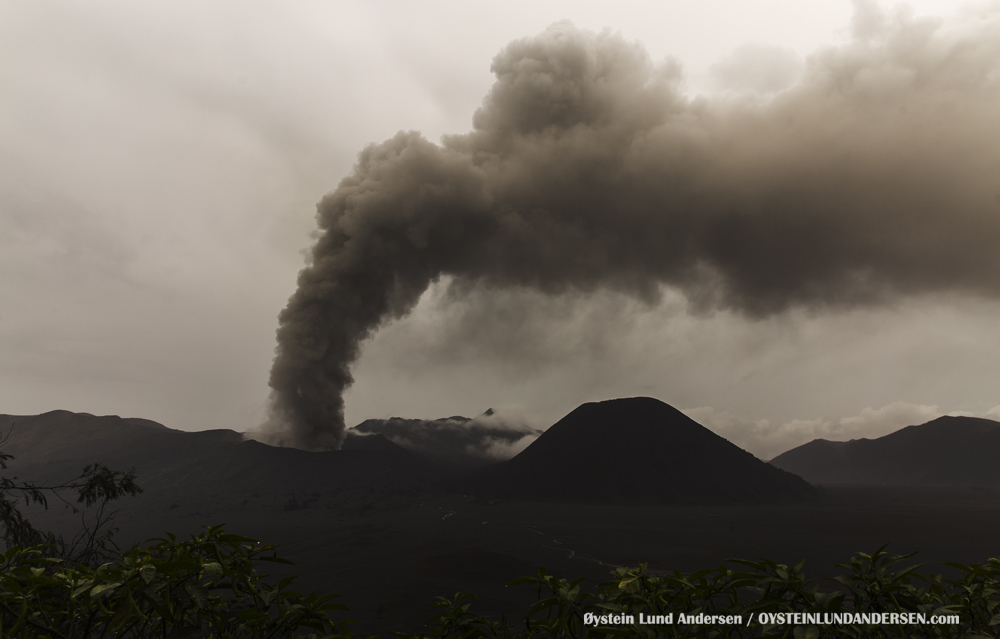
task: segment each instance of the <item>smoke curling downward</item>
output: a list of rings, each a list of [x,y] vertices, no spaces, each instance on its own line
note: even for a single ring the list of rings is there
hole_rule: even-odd
[[[497,80],[474,116],[471,133],[444,137],[438,146],[409,131],[361,151],[355,170],[318,204],[319,239],[278,324],[276,355],[271,372],[271,439],[306,449],[337,449],[344,439],[344,394],[362,342],[387,321],[405,316],[432,282],[448,275],[460,286],[525,287],[551,294],[612,288],[654,303],[663,285],[681,291],[697,310],[726,309],[761,318],[798,306],[822,311],[883,303],[902,295],[948,292],[1000,297],[1000,18],[997,11],[971,16],[958,25],[885,14],[862,2],[855,17],[852,42],[811,55],[799,82],[772,97],[687,98],[679,91],[680,69],[670,62],[655,65],[641,46],[609,32],[595,34],[560,22],[539,35],[510,43],[492,62]]]

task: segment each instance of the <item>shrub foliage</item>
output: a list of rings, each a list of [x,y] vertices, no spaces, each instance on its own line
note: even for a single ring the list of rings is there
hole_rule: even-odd
[[[174,535],[152,540],[146,547],[128,550],[115,561],[93,568],[49,555],[45,547],[11,548],[4,553],[0,576],[0,637],[49,638],[89,638],[93,637],[164,638],[184,637],[243,638],[303,636],[330,637],[349,635],[345,625],[333,622],[329,611],[346,609],[333,601],[335,595],[304,595],[288,590],[292,577],[271,583],[257,570],[261,562],[290,563],[276,556],[274,547],[242,536],[225,533],[221,527],[212,527],[187,541],[178,541]]]
[[[919,573],[917,566],[896,567],[911,555],[892,555],[881,549],[872,554],[857,554],[845,565],[836,590],[822,590],[805,576],[802,563],[790,567],[770,561],[733,560],[730,564],[688,574],[652,575],[645,567],[616,569],[611,580],[591,592],[583,588],[583,579],[567,580],[544,572],[512,582],[538,587],[538,601],[520,619],[491,620],[472,613],[475,596],[467,593],[437,598],[436,613],[423,631],[403,638],[691,637],[785,637],[793,639],[836,637],[999,637],[1000,625],[1000,558],[973,565],[951,564],[960,574],[955,580]],[[184,542],[169,534],[126,552],[116,560],[94,568],[52,556],[42,547],[12,547],[3,554],[0,569],[0,636],[33,638],[177,638],[352,637],[348,620],[334,618],[347,609],[330,596],[291,592],[292,577],[273,582],[258,570],[264,562],[289,563],[277,556],[274,547],[212,527]],[[957,615],[959,623],[909,625],[766,623],[772,613],[914,612],[926,615]],[[678,611],[690,615],[741,615],[741,624],[677,623]],[[640,612],[646,617],[675,613],[673,624],[638,624]],[[635,622],[600,625],[595,618],[631,615]]]
[[[613,580],[603,584],[593,594],[582,589],[582,578],[570,581],[549,575],[540,569],[537,575],[514,580],[538,586],[539,597],[518,629],[505,622],[489,621],[468,612],[473,595],[458,593],[453,599],[439,598],[436,605],[441,608],[431,629],[410,639],[450,637],[592,637],[685,637],[696,638],[778,637],[793,639],[950,637],[967,639],[1000,637],[1000,558],[973,565],[949,564],[961,574],[957,579],[945,580],[939,575],[918,574],[916,565],[896,570],[892,567],[912,556],[887,554],[884,547],[872,554],[858,553],[847,563],[837,565],[848,571],[837,579],[840,589],[823,591],[803,574],[804,561],[791,567],[770,561],[731,560],[739,569],[721,566],[688,574],[653,576],[644,567],[615,569]],[[855,613],[910,612],[923,614],[928,624],[828,624],[760,623],[774,613],[817,613],[822,621],[823,613]],[[676,623],[678,611],[692,616],[740,616],[741,624]],[[589,612],[595,617],[631,615],[635,622],[605,625],[585,623]],[[640,624],[640,612],[647,618],[674,613],[673,624]],[[959,623],[930,623],[931,617],[957,615]]]

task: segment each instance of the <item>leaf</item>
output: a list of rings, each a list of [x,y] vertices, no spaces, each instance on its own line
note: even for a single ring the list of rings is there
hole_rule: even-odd
[[[527,614],[528,618],[534,615],[543,610],[550,609],[558,604],[558,601],[554,598],[543,600],[541,600],[532,605]]]
[[[211,562],[203,565],[202,567],[201,576],[202,580],[208,583],[217,583],[224,575],[224,571],[222,565],[217,562]]]
[[[535,576],[523,576],[514,579],[506,584],[509,585],[516,585],[526,583],[536,583],[538,578]]]
[[[70,598],[74,599],[81,594],[91,588],[93,584],[93,580],[87,579],[89,580],[84,580],[81,584],[72,591]]]
[[[91,599],[96,599],[108,592],[115,589],[121,585],[121,582],[110,582],[112,583],[103,584],[96,586],[91,590],[90,595]]]
[[[631,576],[623,578],[618,585],[618,589],[624,589],[630,584],[637,580],[640,577],[637,575],[631,575]]]
[[[188,593],[199,609],[204,609],[206,606],[208,597],[206,591],[192,582],[189,581],[184,584],[184,590]]]
[[[156,575],[156,567],[151,564],[145,564],[139,571],[140,576],[147,585],[150,584]]]
[[[268,607],[274,597],[274,591],[268,590],[263,590],[259,595],[265,607]]]

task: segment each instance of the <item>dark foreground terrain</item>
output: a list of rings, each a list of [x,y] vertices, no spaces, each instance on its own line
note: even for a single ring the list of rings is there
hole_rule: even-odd
[[[914,551],[929,572],[947,572],[941,561],[969,563],[1000,555],[1000,491],[972,489],[832,488],[814,502],[782,505],[627,507],[510,502],[486,505],[458,496],[359,496],[353,501],[318,498],[308,507],[288,511],[289,503],[265,498],[245,505],[222,496],[179,494],[170,503],[147,495],[131,501],[118,516],[121,542],[137,541],[169,531],[182,535],[197,531],[200,525],[226,523],[227,529],[279,545],[280,553],[297,564],[281,574],[297,574],[299,589],[341,593],[359,632],[415,631],[431,617],[433,597],[471,590],[481,597],[474,608],[484,614],[520,616],[536,598],[533,588],[504,586],[509,580],[544,568],[563,577],[585,576],[592,586],[606,580],[614,566],[647,563],[655,571],[688,571],[715,566],[729,558],[769,558],[788,565],[806,558],[806,573],[816,579],[838,574],[833,566],[858,551],[870,552],[887,542],[895,553]]]
[[[78,474],[85,464],[100,461],[120,470],[134,465],[146,493],[120,503],[118,540],[123,548],[169,532],[185,537],[206,525],[226,524],[227,530],[277,545],[294,567],[275,566],[274,576],[298,575],[299,590],[342,594],[360,633],[419,631],[432,615],[434,597],[468,590],[480,596],[474,611],[497,618],[505,613],[517,622],[537,597],[533,588],[505,586],[513,578],[535,573],[541,565],[557,577],[586,577],[590,588],[607,579],[612,568],[647,563],[654,572],[710,569],[731,558],[770,559],[787,565],[806,559],[806,574],[819,580],[839,573],[833,565],[888,543],[891,553],[917,552],[927,571],[948,573],[942,562],[977,563],[1000,554],[1000,487],[949,486],[811,487],[793,474],[770,467],[655,400],[638,399],[583,405],[554,427],[511,461],[478,471],[401,447],[380,434],[349,437],[343,450],[317,453],[269,447],[228,430],[182,433],[152,422],[56,411],[37,416],[0,416],[4,452],[15,455],[4,475],[60,483]],[[25,512],[40,528],[71,533],[80,522],[56,504],[48,513],[32,507]],[[610,497],[623,501],[642,495],[634,486],[660,486],[633,505],[607,504]],[[925,456],[926,466],[948,468],[949,455]],[[605,409],[615,409],[608,419],[589,419]],[[657,504],[651,498],[664,495],[675,503]],[[983,468],[995,466],[995,456],[983,460]]]

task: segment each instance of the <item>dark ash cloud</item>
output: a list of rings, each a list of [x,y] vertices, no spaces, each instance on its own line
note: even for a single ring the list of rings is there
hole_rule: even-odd
[[[663,286],[681,291],[696,310],[728,309],[750,317],[768,317],[796,307],[820,312],[884,303],[900,296],[947,292],[998,298],[1000,291],[1000,142],[1000,13],[983,13],[957,26],[879,13],[861,3],[851,43],[812,55],[797,84],[768,98],[689,99],[679,91],[680,71],[673,63],[653,64],[642,47],[608,32],[596,34],[560,22],[539,35],[510,43],[492,62],[497,80],[474,117],[471,133],[445,137],[439,147],[411,131],[364,150],[354,171],[318,205],[319,237],[279,323],[276,356],[271,373],[273,431],[288,429],[287,444],[314,449],[338,448],[343,439],[343,397],[363,341],[387,321],[407,315],[430,283],[449,275],[457,294],[477,287],[534,289],[545,294],[590,293],[607,288],[655,303]]]

